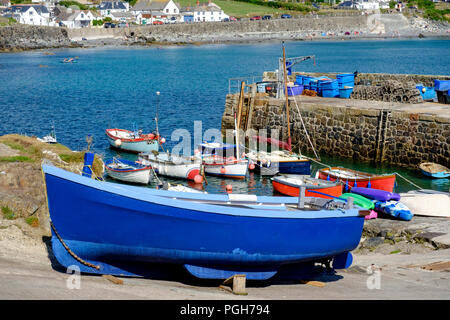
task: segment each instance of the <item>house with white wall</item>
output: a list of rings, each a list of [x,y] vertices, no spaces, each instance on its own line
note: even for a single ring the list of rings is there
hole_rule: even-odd
[[[114,13],[124,12],[128,12],[129,10],[129,4],[128,2],[116,1],[102,1],[98,7],[99,12],[102,17],[109,17],[113,18],[112,15]]]
[[[92,26],[92,21],[96,19],[96,18],[92,12],[88,10],[76,10],[69,8],[66,9],[68,10],[64,10],[58,14],[58,15],[55,19],[56,23],[60,26],[70,28],[83,28]]]
[[[358,10],[379,10],[380,8],[379,2],[378,1],[368,0],[359,0],[355,5]]]
[[[13,5],[8,8],[4,11],[4,16],[14,18],[18,23],[32,25],[49,26],[53,24],[50,18],[50,13],[48,9],[43,5],[36,5],[28,4],[24,5],[22,4],[20,5]]]
[[[229,18],[229,16],[225,14],[221,8],[217,5],[210,1],[207,3],[201,3],[197,2],[197,5],[192,9],[193,13],[193,18],[194,22],[217,22],[222,21],[226,18]]]
[[[179,21],[181,20],[181,13],[180,15],[181,6],[177,3],[172,0],[140,0],[130,9],[136,17],[136,23],[141,24],[149,24],[158,21],[164,22]]]

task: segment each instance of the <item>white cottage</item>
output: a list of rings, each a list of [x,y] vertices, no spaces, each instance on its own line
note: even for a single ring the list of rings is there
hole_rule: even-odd
[[[82,28],[91,26],[92,21],[96,19],[91,11],[87,10],[75,10],[68,8],[67,10],[63,11],[56,17],[56,22],[60,25],[58,26],[63,26],[69,28]]]
[[[180,5],[176,3],[172,0],[140,0],[130,9],[136,17],[136,23],[141,24],[147,24],[159,22],[164,23],[178,21],[181,19],[180,10],[181,9]]]
[[[46,7],[42,5],[34,5],[28,4],[26,5],[15,5],[11,6],[4,11],[4,16],[14,18],[18,22],[22,24],[47,26],[52,25],[50,18],[50,13]]]
[[[222,21],[226,18],[229,18],[219,6],[211,2],[205,3],[199,3],[197,0],[197,5],[192,9],[193,13],[193,18],[194,22],[217,22]]]

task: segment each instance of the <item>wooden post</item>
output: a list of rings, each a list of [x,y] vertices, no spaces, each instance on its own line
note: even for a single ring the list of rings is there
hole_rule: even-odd
[[[236,274],[228,278],[219,286],[220,288],[233,293],[233,294],[240,295],[247,295],[246,288],[246,278],[245,274]],[[231,292],[229,288],[224,286],[225,285],[230,283],[232,283],[232,287]]]
[[[306,187],[304,186],[300,186],[299,191],[298,203],[298,207],[299,209],[303,209],[305,204],[305,197]]]
[[[288,94],[287,81],[288,77],[287,76],[286,63],[286,59],[284,43],[283,44],[283,59],[284,79],[284,88],[286,103],[286,111],[288,135],[288,139],[287,144],[288,142],[289,151],[291,151],[291,137],[290,126],[289,107],[289,103]]]

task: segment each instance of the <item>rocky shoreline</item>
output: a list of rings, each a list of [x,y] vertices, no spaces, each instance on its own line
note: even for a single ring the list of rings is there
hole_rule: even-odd
[[[373,15],[371,16],[325,17],[315,17],[309,16],[293,19],[284,19],[261,21],[244,21],[229,23],[209,23],[181,24],[154,26],[138,26],[116,29],[94,28],[70,29],[54,27],[43,27],[19,25],[0,27],[0,52],[12,52],[40,49],[79,47],[87,48],[107,46],[161,45],[187,45],[243,43],[250,43],[277,41],[317,41],[399,39],[433,37],[450,38],[450,29],[448,23],[431,21],[420,18],[407,18],[401,15]]]

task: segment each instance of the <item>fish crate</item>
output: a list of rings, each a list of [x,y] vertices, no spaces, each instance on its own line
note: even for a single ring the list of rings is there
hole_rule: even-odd
[[[353,90],[353,87],[343,87],[345,88],[340,88],[339,91],[339,97],[342,98],[349,99]]]
[[[299,85],[303,85],[303,77],[305,76],[300,75],[296,75],[296,79],[294,83],[294,84]]]
[[[296,85],[292,86],[288,86],[288,96],[292,96],[301,95],[303,91],[304,88],[303,85]]]
[[[438,97],[437,96],[436,92],[434,88],[435,87],[426,87],[420,84],[415,87],[419,90],[421,97],[422,95],[423,100],[433,100]]]
[[[332,98],[335,97],[339,97],[339,89],[324,89],[321,91],[322,97]]]
[[[434,89],[437,91],[446,91],[450,90],[450,80],[439,80],[435,79],[434,82]]]

